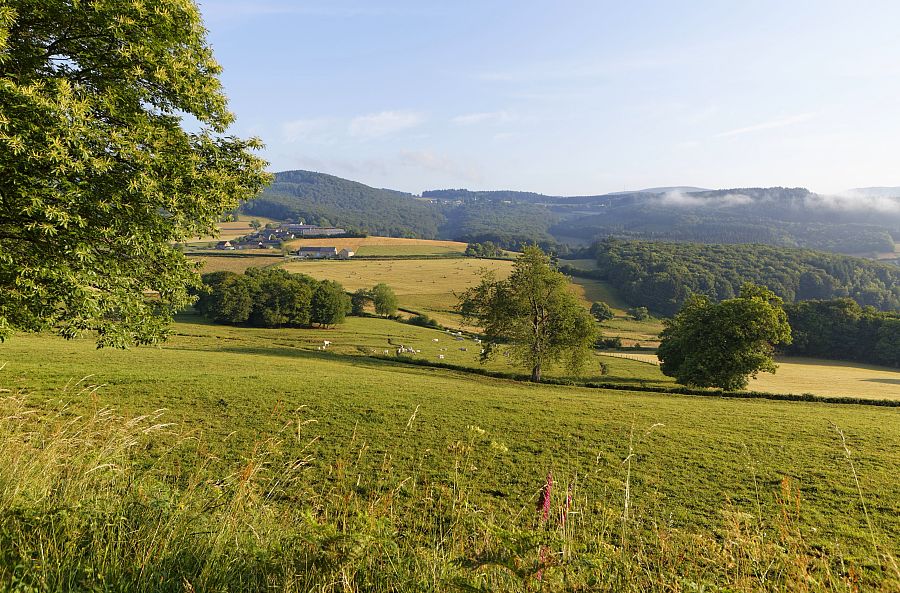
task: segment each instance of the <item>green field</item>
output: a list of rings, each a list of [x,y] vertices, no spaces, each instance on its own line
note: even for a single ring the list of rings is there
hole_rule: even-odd
[[[561,486],[576,484],[577,532],[564,533],[571,551],[595,559],[624,546],[653,564],[663,582],[677,572],[699,582],[730,583],[739,571],[717,566],[726,556],[678,564],[674,557],[698,546],[721,555],[739,516],[749,544],[784,571],[792,563],[752,534],[789,528],[794,546],[829,552],[828,564],[838,571],[840,560],[857,567],[869,585],[890,574],[870,548],[873,534],[881,551],[897,555],[900,538],[900,490],[895,471],[900,461],[899,411],[874,407],[692,397],[531,385],[430,368],[411,367],[362,355],[398,340],[438,347],[446,334],[384,320],[357,319],[339,330],[265,330],[218,327],[184,320],[165,346],[122,351],[96,350],[90,340],[67,341],[47,336],[18,335],[2,346],[4,386],[39,409],[54,409],[66,401],[65,419],[110,407],[131,416],[164,409],[158,421],[175,424],[133,451],[135,463],[188,481],[199,454],[215,457],[218,472],[245,471],[276,437],[280,445],[263,466],[274,468],[302,457],[303,470],[289,498],[259,499],[267,514],[244,517],[241,521],[281,521],[305,511],[321,525],[336,519],[338,500],[353,500],[376,524],[338,523],[344,530],[386,528],[393,545],[448,574],[461,570],[450,558],[463,558],[483,548],[466,540],[468,531],[494,546],[512,545],[501,533],[533,528],[535,498],[549,470]],[[873,526],[868,529],[841,440],[832,423],[845,432]],[[623,372],[653,372],[652,364],[606,359],[629,366]],[[633,539],[623,540],[621,518],[625,499]],[[315,350],[324,335],[334,342],[330,352]],[[504,582],[503,573],[478,572],[495,584]],[[424,497],[451,505],[421,508]],[[434,529],[446,511],[447,531]],[[242,537],[251,535],[250,527],[233,526]],[[396,579],[414,568],[397,566]],[[102,467],[102,454],[95,454],[92,467]]]

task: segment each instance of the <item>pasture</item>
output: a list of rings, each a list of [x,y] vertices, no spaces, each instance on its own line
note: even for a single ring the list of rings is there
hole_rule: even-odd
[[[460,255],[465,251],[467,244],[453,241],[448,241],[371,236],[360,238],[339,238],[299,239],[288,242],[289,249],[296,250],[302,246],[335,246],[340,250],[346,248],[354,251],[361,256],[413,256],[418,255],[429,256],[440,255],[451,256]]]
[[[621,584],[648,582],[661,590],[676,577],[699,583],[733,584],[738,576],[759,584],[754,562],[777,567],[769,578],[788,589],[801,557],[810,571],[821,551],[838,577],[845,562],[868,587],[891,575],[879,554],[900,554],[900,490],[895,471],[900,461],[900,424],[897,409],[755,400],[736,400],[532,385],[398,363],[353,354],[393,339],[409,340],[446,335],[383,320],[356,320],[367,325],[340,330],[250,330],[179,321],[171,340],[160,347],[98,352],[90,339],[68,341],[43,335],[18,335],[2,345],[3,385],[38,411],[66,407],[62,417],[70,426],[111,406],[128,417],[163,410],[153,422],[175,423],[162,432],[135,433],[134,468],[150,467],[159,484],[143,479],[121,491],[127,499],[138,494],[144,502],[133,509],[179,508],[180,492],[209,491],[210,501],[162,527],[175,530],[185,521],[184,550],[206,545],[204,521],[224,509],[223,537],[253,546],[255,553],[234,562],[248,576],[247,559],[298,553],[279,533],[306,533],[298,541],[312,541],[310,555],[328,545],[325,535],[335,528],[352,542],[383,542],[361,556],[338,557],[353,580],[368,570],[389,582],[413,571],[439,589],[450,585],[442,579],[465,573],[457,560],[477,560],[478,549],[507,550],[530,563],[538,548],[522,548],[502,536],[535,529],[535,500],[549,470],[563,493],[568,489],[575,507],[560,545],[572,558],[602,562]],[[83,475],[111,486],[117,473],[105,468],[102,437],[78,440],[88,460]],[[515,576],[487,565],[480,573],[495,588],[515,587]],[[837,426],[844,433],[862,489],[856,487]],[[597,570],[574,563],[569,578],[591,578]],[[334,351],[310,349],[324,335],[332,337]],[[740,552],[740,567],[729,568],[729,558],[746,544],[754,553]],[[342,344],[346,336],[368,331],[359,344]],[[221,479],[192,477],[198,471],[221,471]],[[58,535],[74,514],[52,522]],[[615,561],[620,547],[630,560],[624,566]],[[32,452],[38,463],[55,448]],[[14,439],[4,449],[4,456],[22,446]],[[860,494],[867,503],[871,527],[862,513]],[[564,590],[563,581],[549,580],[546,587]],[[65,432],[51,423],[33,429]],[[368,565],[366,558],[397,558]],[[325,568],[312,562],[310,575]],[[38,538],[43,526],[25,536]]]
[[[303,273],[320,280],[334,280],[339,282],[349,291],[371,287],[381,282],[388,284],[397,295],[400,306],[429,315],[448,327],[460,327],[461,320],[453,311],[457,302],[456,293],[460,293],[478,282],[483,270],[490,270],[500,278],[506,277],[512,269],[512,261],[469,258],[446,259],[315,261],[295,261],[287,263],[282,267],[293,273]]]

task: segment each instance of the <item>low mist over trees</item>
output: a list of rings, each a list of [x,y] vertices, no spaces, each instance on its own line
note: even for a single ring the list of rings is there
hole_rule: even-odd
[[[465,319],[484,328],[484,344],[482,361],[506,351],[512,359],[531,370],[531,381],[540,381],[543,368],[550,363],[564,362],[569,370],[579,373],[591,352],[597,336],[596,322],[569,289],[569,280],[550,266],[549,258],[537,247],[527,247],[516,261],[511,276],[505,280],[497,280],[489,273],[484,276],[480,284],[466,291],[460,299],[459,309]]]
[[[776,345],[791,343],[791,330],[780,298],[770,291],[750,284],[744,284],[739,297],[714,303],[704,296],[693,295],[672,319],[666,320],[658,352],[662,372],[684,385],[738,390],[746,387],[750,377],[755,377],[758,372],[775,372],[774,354]]]
[[[691,243],[658,243],[607,239],[592,246],[598,262],[597,278],[610,281],[629,304],[648,307],[655,312],[667,315],[674,314],[691,294],[703,294],[714,300],[733,298],[740,290],[742,284],[749,282],[767,287],[786,301],[848,297],[862,305],[869,305],[882,310],[900,310],[900,267],[852,257],[806,250],[784,249],[761,245],[707,245]]]
[[[216,322],[239,325],[244,324],[256,327],[307,327],[314,324],[325,327],[343,322],[346,315],[351,309],[351,303],[342,286],[335,281],[319,281],[302,274],[291,274],[284,270],[272,269],[250,268],[243,274],[228,272],[215,272],[203,275],[203,288],[198,292],[195,310]]]

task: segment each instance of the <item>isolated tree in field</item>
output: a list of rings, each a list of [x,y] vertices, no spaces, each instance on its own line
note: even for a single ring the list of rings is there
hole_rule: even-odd
[[[601,322],[609,320],[614,318],[614,314],[610,306],[606,302],[598,301],[593,303],[590,309],[590,312],[597,321]]]
[[[776,369],[773,357],[776,344],[791,344],[791,329],[780,298],[767,289],[750,284],[744,284],[739,297],[713,304],[706,296],[692,296],[672,320],[666,320],[658,353],[663,374],[674,377],[681,384],[703,387],[718,387],[728,390],[742,389],[760,372],[774,373]]]
[[[360,288],[351,295],[351,314],[355,316],[361,316],[365,314],[365,309],[372,300],[371,291],[363,288]]]
[[[130,343],[150,343],[164,337],[173,313],[191,302],[187,287],[198,284],[195,268],[173,244],[213,232],[221,214],[256,194],[267,179],[262,161],[251,153],[260,143],[224,135],[232,120],[218,77],[220,70],[207,43],[198,8],[192,0],[154,0],[73,2],[69,0],[8,0],[0,4],[0,250],[0,340],[14,329],[33,330],[51,328],[69,338],[89,329],[98,332],[98,346],[124,346]],[[191,117],[191,132],[182,126],[184,116]]]
[[[631,308],[627,311],[634,319],[638,321],[642,321],[650,318],[650,313],[646,306],[645,308],[644,306]]]
[[[371,294],[376,314],[384,316],[389,316],[396,313],[398,305],[397,297],[391,288],[382,282],[372,288]]]
[[[341,285],[334,281],[325,280],[318,283],[312,294],[311,307],[311,322],[325,327],[338,324],[343,322],[347,313],[351,311],[351,301]]]
[[[548,257],[537,247],[526,247],[515,263],[511,276],[505,280],[497,280],[490,272],[484,275],[480,284],[466,291],[460,298],[459,310],[466,321],[484,328],[484,344],[483,361],[506,349],[516,361],[530,369],[532,381],[540,381],[543,368],[549,363],[564,362],[570,371],[579,372],[590,354],[597,335],[594,319],[570,290],[567,277],[551,267]]]

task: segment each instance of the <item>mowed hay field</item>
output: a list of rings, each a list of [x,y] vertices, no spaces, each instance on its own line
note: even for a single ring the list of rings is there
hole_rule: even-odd
[[[252,267],[263,267],[282,264],[284,257],[279,253],[274,253],[270,250],[249,250],[241,251],[241,255],[207,255],[189,256],[192,260],[200,262],[202,266],[200,274],[219,271],[225,271],[241,273]],[[260,251],[259,255],[251,254]],[[230,254],[235,252],[224,252]]]
[[[900,400],[900,370],[851,362],[812,359],[796,357],[778,359],[778,368],[775,374],[762,373],[749,384],[748,389],[777,393],[811,393],[828,396],[849,396],[876,399]]]
[[[469,258],[448,259],[422,259],[323,261],[297,261],[286,263],[283,268],[293,273],[303,273],[320,280],[334,280],[340,282],[348,292],[370,287],[382,282],[388,284],[397,295],[401,307],[425,313],[447,326],[459,327],[461,323],[460,317],[452,312],[458,300],[455,293],[461,293],[479,281],[483,270],[491,270],[499,278],[505,278],[512,270],[513,261]]]
[[[887,576],[871,544],[873,536],[882,553],[900,554],[900,485],[895,477],[900,458],[900,417],[896,408],[696,397],[533,385],[294,347],[310,337],[302,330],[246,330],[179,323],[171,340],[162,347],[96,351],[92,341],[19,334],[2,345],[4,387],[42,409],[55,409],[66,403],[65,419],[111,407],[130,416],[163,410],[155,422],[173,424],[132,451],[137,461],[173,473],[172,486],[181,483],[199,451],[214,457],[227,468],[232,463],[239,489],[260,472],[280,476],[279,463],[304,463],[296,481],[276,498],[244,498],[248,509],[263,504],[270,519],[311,513],[323,523],[344,516],[339,501],[356,500],[384,533],[367,535],[394,543],[362,548],[363,557],[386,558],[369,569],[378,572],[402,565],[417,548],[430,551],[414,562],[437,562],[451,545],[442,571],[460,570],[458,560],[475,559],[481,546],[464,534],[495,546],[517,546],[491,530],[532,529],[537,522],[534,506],[549,470],[557,483],[556,502],[571,488],[570,555],[613,554],[620,544],[644,554],[658,554],[659,588],[671,573],[690,574],[690,582],[731,583],[740,569],[727,566],[727,554],[703,564],[705,555],[759,527],[780,547],[780,529],[787,529],[792,542],[825,553],[838,575],[845,561],[868,588]],[[872,525],[868,527],[842,441],[833,424],[844,431]],[[229,497],[229,478],[217,487],[225,509],[243,519]],[[263,554],[275,530],[256,540],[254,555]],[[199,546],[206,530],[190,525],[188,540]],[[595,564],[584,568],[588,575],[620,570],[614,562],[599,572]],[[754,548],[765,568],[772,548]],[[360,523],[350,513],[343,524],[348,531]],[[766,577],[778,583],[786,564]],[[314,525],[297,541],[318,537]],[[536,552],[513,552],[529,562]],[[200,513],[212,513],[222,505],[209,504]],[[278,439],[278,453],[269,451],[272,438]],[[554,556],[561,544],[550,539]],[[153,488],[137,490],[146,499]],[[241,528],[253,539],[252,525]]]
[[[358,256],[409,256],[422,255],[426,256],[443,255],[451,256],[461,254],[465,251],[467,244],[462,242],[372,236],[360,238],[339,238],[299,239],[288,242],[288,247],[292,250],[296,250],[303,246],[309,247],[318,246],[333,246],[340,250],[345,248],[355,251]]]

